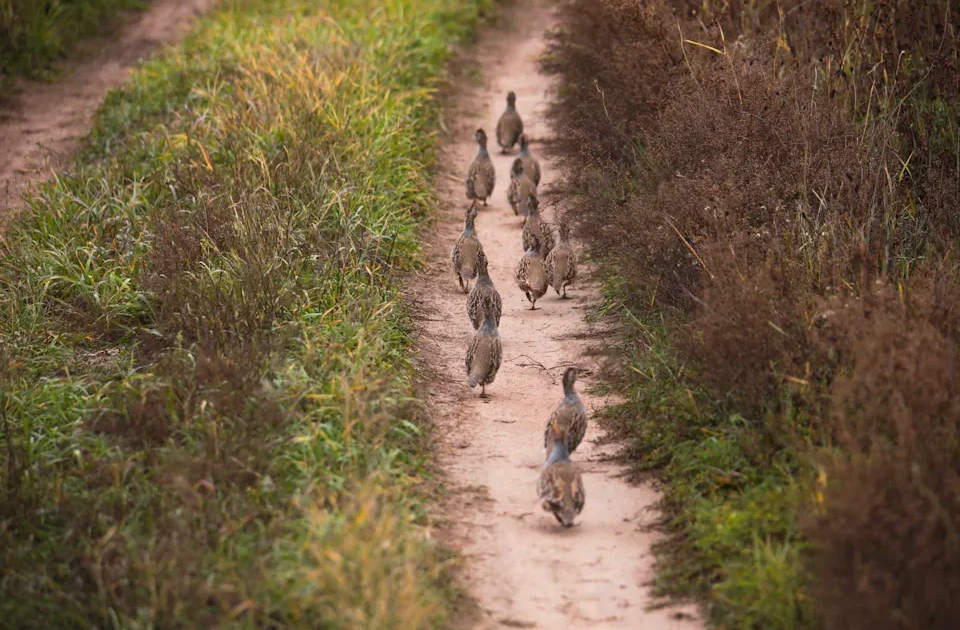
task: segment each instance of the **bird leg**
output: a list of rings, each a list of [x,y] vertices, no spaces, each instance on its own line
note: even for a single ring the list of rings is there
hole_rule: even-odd
[[[461,290],[463,290],[463,282],[462,278],[459,273],[455,271],[456,276]]]
[[[485,393],[485,384],[483,383],[481,383],[481,391],[480,398],[488,398],[488,397]]]
[[[570,299],[568,295],[567,297],[566,290],[566,284],[565,286],[564,284],[563,289],[562,299]]]
[[[535,303],[536,300],[532,300],[531,310],[536,310]]]

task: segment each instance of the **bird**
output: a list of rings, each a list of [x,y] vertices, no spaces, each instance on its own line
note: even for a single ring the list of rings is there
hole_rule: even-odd
[[[502,300],[488,273],[488,262],[485,254],[481,250],[477,259],[477,280],[467,299],[467,312],[475,331],[481,326],[486,313],[492,313],[496,324],[499,326],[502,310]]]
[[[465,225],[463,231],[455,243],[451,253],[451,259],[455,273],[461,289],[466,294],[469,289],[469,283],[476,275],[477,259],[483,248],[476,234],[474,224],[478,211],[477,204],[473,202],[466,211],[465,218]]]
[[[477,384],[481,385],[481,398],[487,398],[484,386],[493,383],[501,363],[502,353],[502,346],[496,321],[493,313],[488,311],[484,315],[483,323],[475,333],[467,352],[465,363],[469,387],[474,388]]]
[[[515,277],[518,285],[531,303],[531,310],[535,310],[536,300],[543,296],[547,290],[546,271],[542,258],[539,252],[539,244],[533,244],[523,255],[516,268]]]
[[[531,154],[529,148],[529,141],[526,133],[521,133],[518,140],[520,148],[519,151],[519,159],[521,159],[523,164],[523,172],[528,176],[535,186],[539,186],[541,175],[539,163]]]
[[[511,179],[507,192],[508,200],[513,210],[515,215],[520,215],[522,210],[523,216],[527,216],[529,205],[523,201],[528,200],[530,194],[536,194],[536,187],[532,180],[525,174],[522,160],[518,158],[512,163],[510,175]]]
[[[525,220],[522,235],[522,244],[525,252],[536,243],[542,256],[548,256],[554,246],[554,241],[552,233],[549,228],[542,220],[539,210],[539,202],[535,194],[531,193],[528,197],[527,203],[528,211]]]
[[[577,260],[575,251],[569,242],[569,227],[565,221],[561,221],[559,228],[559,243],[551,249],[546,258],[546,265],[548,282],[562,299],[567,299],[566,288],[577,278]]]
[[[466,182],[466,197],[472,201],[481,201],[487,206],[487,199],[491,196],[495,186],[495,169],[487,149],[487,137],[484,129],[480,128],[475,131],[475,136],[479,149],[469,167]]]
[[[544,510],[553,514],[559,523],[565,527],[572,527],[576,516],[580,514],[585,502],[585,492],[580,471],[570,460],[567,445],[567,437],[562,427],[551,427],[552,448],[541,470],[537,487],[541,506]]]
[[[578,368],[569,366],[565,371],[562,380],[564,396],[558,405],[553,411],[548,419],[544,435],[544,447],[548,453],[552,446],[551,436],[555,428],[562,429],[566,437],[566,445],[569,453],[575,452],[577,448],[582,441],[586,431],[588,422],[587,410],[574,388],[575,383],[578,376]]]
[[[513,147],[518,141],[519,137],[523,132],[523,123],[519,114],[516,109],[516,95],[513,91],[509,91],[506,97],[506,108],[498,121],[496,130],[497,140],[501,148],[501,154],[506,154],[512,151]]]

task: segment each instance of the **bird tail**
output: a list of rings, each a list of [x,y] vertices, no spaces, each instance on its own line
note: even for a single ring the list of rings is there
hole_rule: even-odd
[[[540,274],[534,274],[529,280],[529,285],[532,291],[539,293],[545,292],[546,288],[546,279],[544,275]]]
[[[487,362],[483,360],[482,353],[477,353],[482,355],[480,356],[475,356],[468,376],[468,383],[469,387],[473,388],[480,384],[487,372],[486,368]]]
[[[566,276],[568,263],[566,257],[560,256],[556,256],[554,259],[554,266],[551,280],[554,288],[557,292],[561,291],[563,280]]]
[[[469,387],[474,388],[479,384],[482,379],[483,375],[481,370],[476,367],[471,371],[468,378],[468,383]]]

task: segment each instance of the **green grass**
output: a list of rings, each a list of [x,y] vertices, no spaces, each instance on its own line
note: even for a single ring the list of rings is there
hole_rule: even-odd
[[[452,604],[445,557],[429,540],[424,504],[430,473],[423,425],[413,388],[410,327],[400,293],[400,273],[418,263],[417,229],[431,202],[428,179],[436,148],[436,85],[453,44],[469,35],[489,3],[482,0],[235,0],[200,22],[182,46],[139,67],[129,87],[109,94],[76,166],[42,189],[6,231],[0,271],[0,628],[189,628],[195,627],[346,628],[420,628],[441,626]]]
[[[804,555],[807,546],[797,523],[814,494],[817,473],[804,442],[787,433],[770,434],[769,425],[750,422],[735,412],[736,405],[711,392],[689,384],[688,366],[681,363],[669,344],[668,329],[662,321],[642,320],[632,315],[619,300],[615,283],[607,286],[606,310],[620,312],[628,353],[624,380],[616,386],[625,402],[605,409],[601,420],[625,441],[627,458],[641,471],[655,471],[662,480],[664,526],[672,535],[657,547],[661,564],[655,588],[661,596],[698,599],[708,605],[710,622],[718,628],[755,629],[794,629],[814,627],[814,617],[807,589],[809,577]]]
[[[126,10],[142,10],[148,6],[150,0],[0,0],[0,86],[4,86],[6,76],[22,76],[32,78],[49,78],[54,74],[56,61],[72,52],[80,41],[96,35],[115,22],[118,12]]]

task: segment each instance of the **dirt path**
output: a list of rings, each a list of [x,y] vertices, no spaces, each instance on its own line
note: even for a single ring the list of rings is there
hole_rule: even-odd
[[[658,497],[652,487],[628,485],[621,477],[622,469],[604,459],[610,451],[594,444],[601,431],[591,424],[585,442],[572,457],[583,469],[587,498],[579,526],[564,531],[536,502],[535,484],[543,458],[543,428],[550,411],[563,395],[559,379],[565,367],[574,362],[589,371],[577,385],[589,410],[598,408],[602,401],[583,394],[598,366],[584,355],[593,332],[584,321],[584,309],[597,299],[596,287],[576,285],[570,300],[560,300],[552,290],[533,312],[513,280],[514,268],[521,255],[521,221],[511,213],[505,194],[512,157],[495,154],[494,129],[508,90],[517,91],[518,108],[534,141],[550,137],[542,112],[549,81],[537,73],[536,60],[543,47],[542,34],[554,18],[543,0],[522,0],[506,12],[501,25],[486,30],[475,47],[481,76],[467,72],[446,125],[451,137],[445,149],[445,170],[438,178],[444,203],[429,252],[429,269],[419,285],[425,323],[422,353],[437,375],[430,394],[442,437],[441,459],[454,491],[446,509],[454,540],[468,558],[465,574],[466,585],[481,607],[479,618],[465,622],[472,628],[520,627],[524,628],[659,629],[701,628],[694,608],[647,611],[654,561],[650,548],[657,535],[645,530],[655,517],[650,509]],[[472,131],[482,125],[489,134],[498,179],[491,207],[481,210],[476,229],[489,259],[492,277],[505,303],[500,329],[504,352],[503,363],[486,403],[465,384],[464,355],[472,330],[465,311],[465,296],[458,292],[447,256],[461,228],[466,204],[462,179],[476,148]],[[542,192],[557,175],[539,151],[539,143],[532,146],[543,167]]]
[[[67,69],[66,77],[53,83],[28,82],[24,87],[24,91],[13,99],[13,105],[0,111],[0,227],[9,211],[20,204],[22,191],[32,182],[44,178],[63,163],[76,147],[78,139],[89,130],[92,117],[108,91],[126,81],[134,64],[155,49],[179,39],[195,19],[215,4],[217,0],[154,0],[149,10],[138,16],[124,28],[118,38],[107,42],[98,53]]]

